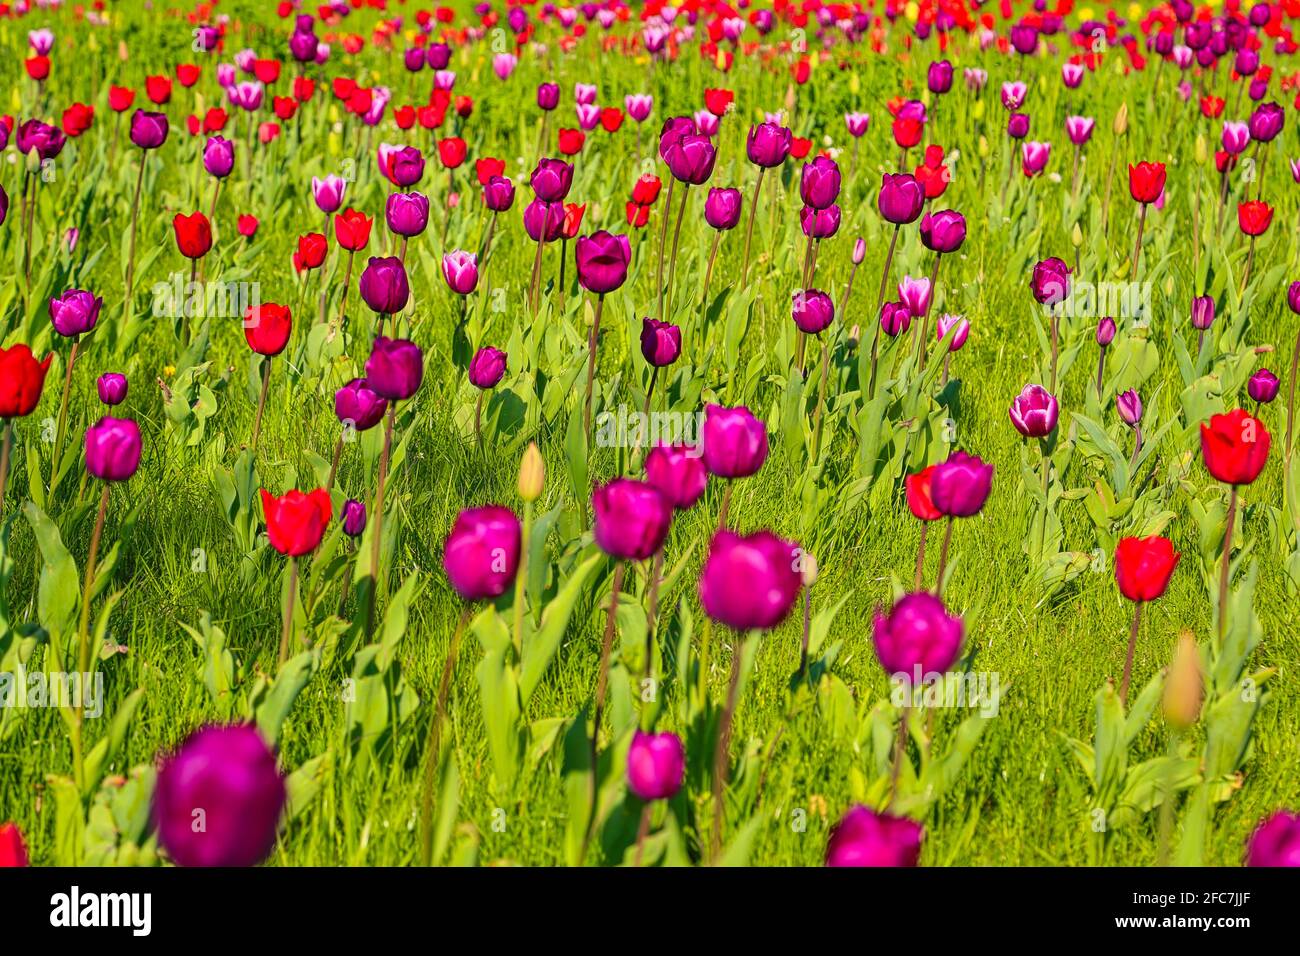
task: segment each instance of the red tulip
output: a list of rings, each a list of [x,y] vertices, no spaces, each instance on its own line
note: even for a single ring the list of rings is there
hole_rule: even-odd
[[[336,238],[342,248],[352,251],[356,251],[366,248],[373,223],[373,219],[352,208],[348,208],[334,219]]]
[[[409,105],[404,105],[394,110],[394,120],[398,127],[403,130],[408,130],[412,128],[416,121],[416,113],[415,108]]]
[[[288,343],[291,327],[291,311],[288,307],[271,302],[248,307],[244,316],[244,333],[249,346],[254,352],[266,356],[273,356],[282,352]]]
[[[67,135],[74,138],[79,136],[92,126],[94,114],[93,107],[78,103],[74,103],[64,111],[62,119],[62,128]]]
[[[298,272],[317,268],[322,265],[328,248],[326,237],[322,234],[313,232],[301,236],[298,241],[298,246],[292,258],[293,265]]]
[[[314,94],[315,88],[315,83],[311,78],[299,76],[295,78],[293,84],[293,96],[301,103],[305,103],[309,101]]]
[[[490,180],[495,176],[504,176],[505,160],[491,157],[485,157],[475,161],[476,176],[481,186],[487,186]]]
[[[297,109],[297,101],[291,97],[275,96],[272,101],[273,111],[279,120],[286,121],[293,117]]]
[[[608,107],[603,109],[600,114],[600,122],[605,131],[611,133],[616,132],[621,126],[624,120],[624,116],[623,111],[615,107]]]
[[[199,66],[191,64],[178,64],[176,67],[176,76],[181,85],[186,88],[192,87],[199,79],[201,71]]]
[[[0,348],[0,418],[7,419],[27,416],[34,410],[40,399],[44,381],[53,356],[48,354],[43,362],[37,362],[27,344],[19,343],[9,348]]]
[[[171,80],[164,76],[150,76],[146,78],[146,94],[151,101],[158,105],[163,105],[170,101],[172,87]]]
[[[278,60],[270,59],[259,59],[254,61],[254,74],[260,82],[269,85],[277,81],[280,75],[281,65]]]
[[[558,148],[563,155],[575,155],[581,151],[585,142],[585,135],[581,130],[571,129],[560,129],[558,136]]]
[[[43,81],[48,78],[50,67],[50,61],[47,55],[36,55],[25,60],[24,64],[27,74],[34,80],[38,81]]]
[[[705,89],[704,94],[704,100],[705,106],[714,116],[721,117],[726,113],[728,108],[734,101],[734,94],[731,90],[717,89]]]
[[[1239,204],[1238,211],[1239,225],[1243,233],[1252,237],[1262,235],[1269,228],[1273,214],[1273,210],[1268,204],[1261,201],[1255,200]]]
[[[935,521],[944,515],[934,504],[931,497],[931,480],[938,465],[931,465],[920,472],[908,475],[905,480],[905,491],[908,506],[914,516],[923,521]]]
[[[637,228],[644,228],[648,223],[650,207],[638,204],[634,202],[628,202],[626,205],[626,216],[628,225]]]
[[[1200,427],[1203,459],[1208,470],[1215,479],[1233,485],[1250,484],[1255,480],[1267,461],[1271,438],[1263,423],[1242,409],[1235,409],[1228,413],[1212,416],[1208,424],[1202,423]]]
[[[22,835],[16,824],[6,823],[0,826],[0,868],[10,868],[25,867],[29,865],[29,859]]]
[[[438,141],[439,158],[446,169],[457,169],[466,159],[467,147],[465,141],[458,137],[451,137]]]
[[[1164,537],[1154,535],[1146,538],[1126,537],[1120,540],[1115,553],[1115,570],[1117,583],[1122,594],[1131,601],[1149,601],[1157,599],[1165,593],[1171,576],[1180,558],[1180,553],[1174,551],[1172,542]]]
[[[651,174],[644,174],[637,180],[632,191],[631,198],[634,203],[645,206],[654,205],[661,191],[662,185],[660,178]]]
[[[332,515],[332,508],[329,493],[320,488],[308,493],[292,490],[278,498],[261,488],[261,497],[270,543],[279,553],[295,557],[310,553],[318,546]]]
[[[1164,163],[1140,162],[1135,166],[1129,165],[1129,187],[1132,198],[1139,203],[1148,204],[1157,201],[1163,191],[1166,180],[1166,169]]]
[[[237,228],[240,235],[246,238],[251,238],[255,235],[259,225],[259,220],[251,215],[245,214],[239,216],[237,220]]]
[[[561,229],[561,236],[565,239],[572,239],[576,237],[581,228],[582,220],[586,210],[586,204],[566,203],[564,207],[565,216]]]
[[[914,147],[920,142],[924,126],[920,120],[913,118],[901,118],[893,120],[892,129],[894,140],[900,148],[907,149]]]
[[[121,113],[131,108],[133,104],[135,96],[135,91],[129,88],[114,86],[110,86],[109,93],[109,103],[110,107],[113,111]]]
[[[221,132],[225,127],[228,120],[228,116],[225,110],[218,107],[214,107],[207,110],[203,119],[203,131],[206,133],[214,133]]]
[[[212,235],[211,226],[206,216],[199,211],[186,216],[178,213],[174,218],[173,223],[178,247],[183,255],[194,260],[201,258],[210,250],[212,243]]]
[[[801,159],[807,156],[811,148],[812,143],[811,139],[807,139],[796,136],[792,137],[790,151],[789,155],[796,159]]]

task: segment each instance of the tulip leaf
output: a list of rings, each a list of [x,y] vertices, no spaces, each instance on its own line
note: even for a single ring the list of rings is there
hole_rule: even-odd
[[[598,552],[591,555],[577,566],[560,588],[556,596],[543,610],[539,627],[528,639],[523,648],[519,685],[523,703],[527,704],[559,647],[574,607],[592,573],[604,560],[604,556]]]
[[[77,565],[64,545],[58,529],[45,513],[32,501],[23,505],[23,512],[31,525],[42,557],[37,599],[38,619],[47,632],[62,638],[71,636],[74,631],[79,591]]]

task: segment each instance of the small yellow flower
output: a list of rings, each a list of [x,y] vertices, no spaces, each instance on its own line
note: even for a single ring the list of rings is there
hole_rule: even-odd
[[[170,365],[165,366],[163,370],[164,376],[169,378],[174,376],[176,371],[175,365]]]

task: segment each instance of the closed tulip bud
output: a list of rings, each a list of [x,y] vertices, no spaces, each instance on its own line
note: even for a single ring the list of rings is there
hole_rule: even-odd
[[[803,585],[807,588],[811,588],[816,582],[818,575],[818,567],[817,562],[814,556],[805,552],[801,557],[802,570],[801,575]]]
[[[51,298],[48,309],[53,327],[58,334],[67,337],[78,336],[91,330],[96,324],[103,300],[89,292],[81,290],[68,290],[60,297]]]
[[[617,478],[595,490],[592,499],[594,518],[593,534],[597,544],[608,554],[618,559],[643,560],[655,554],[662,545],[668,531],[673,511],[672,504],[651,484],[626,478]]]
[[[1208,145],[1204,135],[1198,133],[1195,140],[1194,149],[1194,157],[1195,161],[1198,166],[1205,164],[1209,158]]]
[[[1126,135],[1128,127],[1128,110],[1127,103],[1123,102],[1116,112],[1114,118],[1112,126],[1114,135],[1118,137]]]
[[[1266,463],[1271,443],[1271,436],[1261,421],[1239,408],[1224,414],[1213,415],[1209,422],[1200,425],[1203,460],[1210,474],[1217,480],[1234,485],[1250,484],[1256,479]]]
[[[1208,330],[1213,324],[1215,317],[1215,300],[1210,296],[1193,297],[1191,309],[1191,323],[1193,327],[1201,331]]]
[[[349,499],[344,503],[341,514],[342,526],[345,534],[353,538],[360,537],[364,532],[367,522],[367,510],[365,504],[355,499]]]
[[[821,290],[809,289],[793,293],[792,318],[797,327],[806,334],[818,334],[828,327],[834,319],[835,312],[833,303],[829,295]]]
[[[220,136],[213,136],[208,139],[205,145],[203,155],[203,166],[213,176],[219,179],[224,178],[232,171],[234,162],[234,144]]]
[[[877,611],[873,620],[873,643],[878,658],[886,674],[914,683],[917,668],[924,675],[946,672],[959,658],[963,640],[963,625],[960,617],[949,615],[941,600],[928,592],[916,592],[903,596],[887,614]]]
[[[96,380],[97,391],[100,401],[107,406],[116,406],[126,399],[128,388],[128,381],[125,375],[118,373],[105,373]]]
[[[1251,398],[1258,403],[1265,404],[1273,401],[1278,392],[1280,383],[1276,375],[1266,368],[1262,368],[1255,372],[1248,381],[1248,392]]]
[[[629,790],[639,799],[646,802],[670,798],[676,794],[680,788],[684,777],[685,761],[685,751],[681,741],[675,734],[668,732],[652,734],[636,730],[627,757],[627,781]]]
[[[491,505],[463,510],[458,516],[445,543],[443,565],[450,584],[466,602],[497,598],[508,589],[516,577],[521,545],[521,531],[519,522],[513,512],[504,507]]]
[[[679,357],[681,350],[681,332],[677,326],[648,317],[644,317],[640,340],[642,354],[648,364],[655,367],[664,367],[670,365]]]
[[[273,753],[254,724],[231,726],[208,726],[194,733],[160,767],[153,795],[152,819],[161,844],[175,863],[184,866],[252,867],[266,858],[274,847],[281,815],[287,801],[287,790]],[[203,826],[195,826],[197,811],[201,811]]]
[[[978,155],[983,158],[987,158],[991,152],[990,144],[985,136],[981,135],[978,140],[977,149]]]
[[[854,265],[860,264],[864,261],[866,252],[866,244],[864,239],[860,237],[855,240],[851,258]]]
[[[391,339],[381,336],[374,341],[365,369],[365,384],[376,393],[389,401],[398,401],[410,398],[419,388],[423,375],[423,358],[420,348],[413,342],[403,339]]]
[[[467,296],[475,291],[479,278],[477,254],[457,250],[444,254],[442,261],[442,272],[447,285],[454,293]]]
[[[876,812],[865,806],[857,805],[850,809],[833,828],[829,837],[826,854],[826,867],[914,867],[918,864],[924,832],[921,824],[909,819]]]
[[[291,311],[288,307],[273,303],[263,303],[258,305],[250,306],[245,312],[243,326],[247,343],[253,352],[266,356],[274,356],[279,354],[286,348],[290,336],[292,319]]]
[[[1121,420],[1131,427],[1135,427],[1140,423],[1142,415],[1142,403],[1139,395],[1133,388],[1116,395],[1116,407]]]
[[[20,830],[14,823],[5,823],[0,826],[0,868],[18,868],[30,866],[28,853]]]
[[[544,488],[545,472],[544,461],[536,443],[531,441],[522,458],[518,475],[517,488],[520,498],[526,502],[533,502],[539,498]]]
[[[941,514],[951,517],[970,517],[980,512],[991,490],[994,468],[992,464],[983,461],[978,457],[956,450],[944,461],[936,465],[930,477],[930,499]]]
[[[1056,428],[1059,412],[1058,400],[1042,386],[1037,384],[1028,384],[1013,401],[1009,410],[1009,415],[1013,424],[1023,436],[1033,438],[1044,438]]]
[[[133,144],[144,150],[151,150],[160,147],[166,140],[170,128],[165,114],[137,109],[132,116],[130,127],[130,138]]]
[[[495,387],[501,380],[507,368],[507,357],[505,353],[491,346],[484,346],[477,351],[471,360],[468,375],[471,384],[480,389],[485,390]]]
[[[385,212],[387,225],[393,233],[408,238],[420,235],[427,227],[429,215],[429,200],[419,192],[398,192],[390,194],[386,202]]]
[[[712,228],[720,231],[733,229],[738,223],[742,212],[743,199],[739,190],[732,188],[714,188],[709,191],[705,204],[705,219]]]
[[[795,603],[802,584],[803,551],[796,545],[764,530],[744,537],[723,529],[713,536],[708,555],[701,570],[698,589],[702,607],[713,620],[739,631],[774,628],[784,620]]]
[[[1173,727],[1184,730],[1196,723],[1200,713],[1204,691],[1204,678],[1200,652],[1195,639],[1191,632],[1183,630],[1176,645],[1174,658],[1166,678],[1162,700],[1162,708],[1166,719]]]
[[[387,402],[382,396],[368,385],[365,379],[355,378],[335,392],[335,413],[340,422],[349,423],[352,428],[358,431],[365,431],[373,427],[381,421],[387,409]]]
[[[391,256],[387,257],[370,257],[360,279],[359,287],[362,298],[371,309],[381,315],[393,314],[401,311],[408,303],[410,292],[409,283],[405,269],[400,259]]]
[[[1111,344],[1116,334],[1116,325],[1112,317],[1104,317],[1100,321],[1097,327],[1096,334],[1096,341],[1103,349]]]
[[[603,229],[591,235],[579,237],[575,245],[575,258],[578,281],[583,288],[593,293],[604,294],[618,289],[625,281],[631,256],[630,244],[626,234],[614,235]]]
[[[85,450],[87,471],[94,477],[110,482],[124,481],[132,477],[138,468],[142,449],[141,433],[135,420],[104,417],[86,430]]]
[[[1288,287],[1287,298],[1288,306],[1293,313],[1300,314],[1300,281],[1295,281]]]
[[[725,478],[748,477],[760,469],[768,454],[767,432],[764,423],[753,416],[747,407],[728,408],[711,403],[706,409],[704,423],[701,429],[701,438],[705,463],[710,473]]]
[[[27,416],[34,410],[40,399],[45,378],[54,355],[47,355],[44,361],[37,361],[26,343],[19,343],[7,348],[0,348],[0,418],[7,419]]]

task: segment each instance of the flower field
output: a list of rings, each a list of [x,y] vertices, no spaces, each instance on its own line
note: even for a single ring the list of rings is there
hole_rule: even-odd
[[[0,2],[0,472],[0,866],[1300,866],[1300,478],[1292,460],[1300,327],[1300,4],[997,2],[567,2],[88,3]]]

